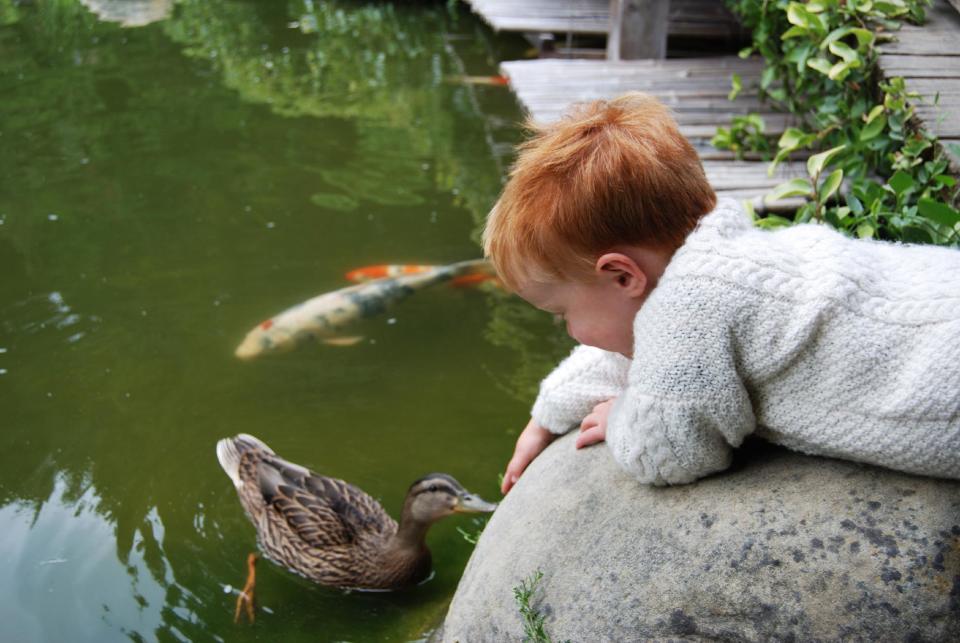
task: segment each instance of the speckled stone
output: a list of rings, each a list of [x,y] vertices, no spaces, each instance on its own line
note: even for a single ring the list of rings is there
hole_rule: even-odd
[[[538,569],[545,574],[532,604],[546,615],[546,629],[554,641],[728,640],[833,641],[960,641],[960,483],[913,476],[847,462],[805,456],[756,441],[745,446],[728,472],[683,487],[655,488],[641,485],[620,471],[603,445],[576,452],[571,434],[554,443],[536,460],[490,520],[467,567],[437,639],[453,642],[520,641],[524,631],[511,589]]]

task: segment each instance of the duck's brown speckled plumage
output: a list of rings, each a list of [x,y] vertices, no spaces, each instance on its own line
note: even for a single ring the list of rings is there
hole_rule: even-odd
[[[241,435],[220,441],[217,450],[221,463],[234,482],[242,505],[256,528],[259,546],[267,557],[295,572],[321,584],[345,588],[372,589],[393,589],[416,583],[428,576],[432,559],[423,538],[429,526],[406,518],[416,482],[407,498],[402,529],[373,498],[357,487],[342,480],[321,476],[277,456],[266,445],[252,436]],[[435,474],[443,482],[449,479],[461,492],[466,493],[455,480],[443,474]]]

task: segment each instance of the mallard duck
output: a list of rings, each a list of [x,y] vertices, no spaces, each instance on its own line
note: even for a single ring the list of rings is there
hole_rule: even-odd
[[[424,536],[435,521],[454,513],[492,512],[497,506],[467,492],[452,476],[441,473],[430,474],[415,481],[408,490],[399,524],[370,496],[357,487],[342,480],[319,475],[279,457],[264,443],[251,435],[242,434],[218,441],[217,454],[221,466],[234,483],[243,508],[256,529],[260,548],[266,557],[294,572],[323,585],[341,588],[391,590],[408,586],[424,580],[431,572],[431,556]],[[248,615],[252,613],[254,557],[250,556],[248,582],[238,600],[237,617],[245,600]]]

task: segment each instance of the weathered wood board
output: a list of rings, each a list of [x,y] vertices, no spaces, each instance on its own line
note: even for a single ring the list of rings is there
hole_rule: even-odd
[[[501,31],[608,34],[610,19],[609,0],[465,0],[494,30]],[[670,0],[671,4],[668,22],[668,35],[687,37],[724,38],[742,32],[740,25],[721,0]]]
[[[923,126],[940,138],[941,144],[950,158],[954,172],[960,171],[960,157],[949,144],[960,144],[960,13],[958,7],[960,0],[936,0],[928,11],[926,24],[920,25],[905,25],[892,35],[895,40],[882,44],[879,62],[882,73],[888,78],[899,76],[905,78],[907,90],[919,92],[920,98],[915,101],[917,117]]]

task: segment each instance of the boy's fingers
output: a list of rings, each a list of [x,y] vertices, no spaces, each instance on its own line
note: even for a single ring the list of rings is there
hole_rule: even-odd
[[[525,465],[518,462],[518,458],[515,456],[508,464],[504,475],[501,490],[504,495],[512,488],[525,468]]]
[[[603,441],[604,437],[602,430],[597,426],[596,426],[584,431],[576,438],[575,447],[578,449]]]
[[[509,492],[512,487],[514,486],[518,479],[518,476],[508,472],[504,476],[503,481],[501,487],[501,491],[504,495]]]

